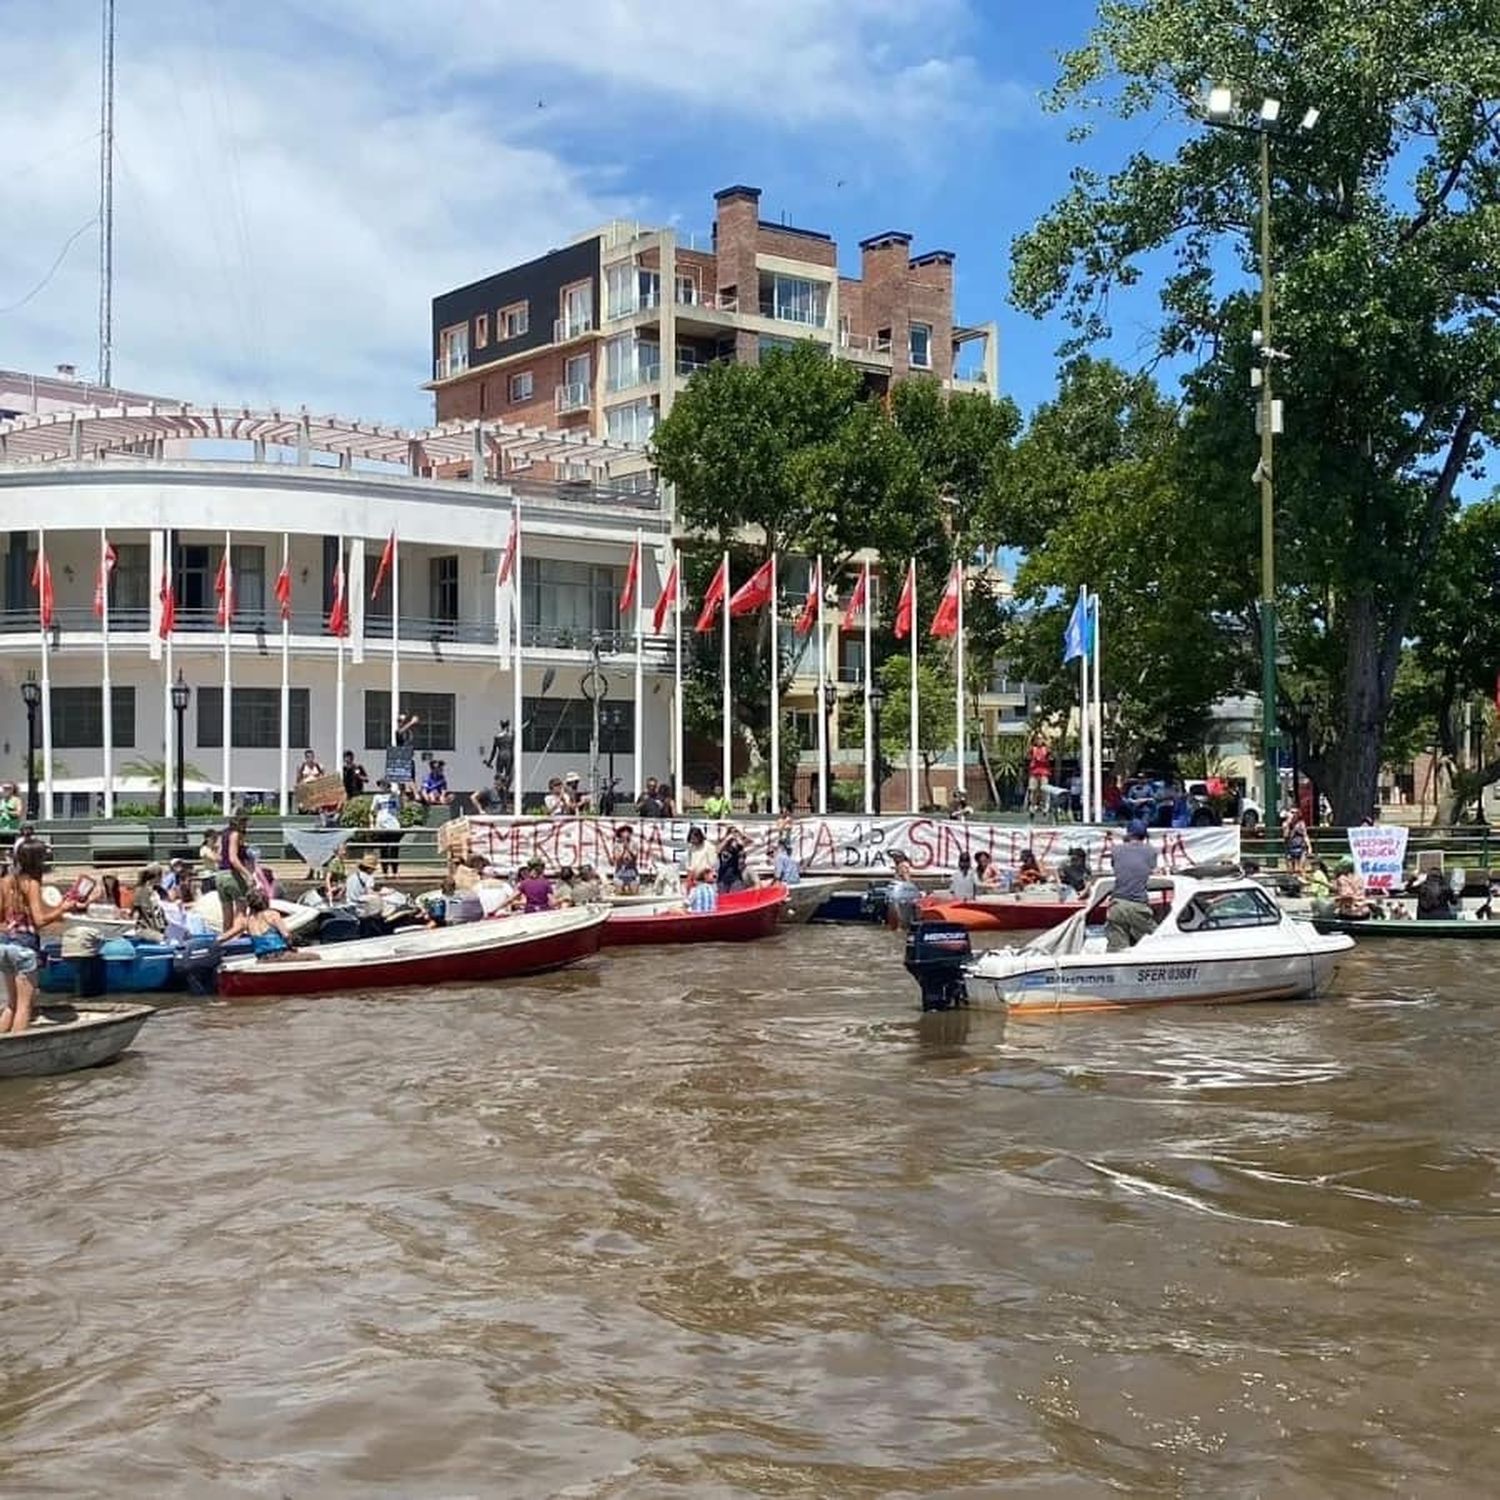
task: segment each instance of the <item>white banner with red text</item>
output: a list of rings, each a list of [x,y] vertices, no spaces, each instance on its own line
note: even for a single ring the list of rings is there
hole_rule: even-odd
[[[787,832],[804,875],[858,875],[887,873],[896,854],[907,855],[916,876],[949,874],[956,869],[959,855],[986,853],[1003,868],[1017,868],[1023,850],[1032,850],[1045,871],[1064,860],[1071,848],[1082,847],[1092,869],[1108,868],[1108,856],[1124,835],[1124,828],[1108,825],[1017,825],[916,816],[794,818],[782,826],[770,821],[738,822],[734,820],[470,817],[442,826],[439,849],[513,867],[537,856],[551,869],[585,864],[608,868],[617,827],[631,828],[642,869],[684,862],[690,828],[701,828],[712,846],[732,827],[742,831],[752,862],[772,860],[781,832]],[[1149,837],[1165,870],[1239,860],[1240,828],[1236,825],[1151,830]]]

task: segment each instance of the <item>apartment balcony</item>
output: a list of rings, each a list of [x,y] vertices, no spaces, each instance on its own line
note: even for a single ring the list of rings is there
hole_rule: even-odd
[[[659,360],[641,361],[631,367],[608,376],[606,380],[606,389],[612,394],[638,387],[647,387],[659,385],[661,376],[661,365]]]
[[[826,329],[826,309],[815,307],[801,307],[793,304],[777,303],[772,299],[761,299],[759,306],[760,316],[776,321],[792,323],[811,328]]]
[[[619,320],[657,309],[660,304],[660,295],[658,289],[641,292],[618,303],[611,303],[607,316],[608,321]]]
[[[857,334],[841,331],[839,338],[839,346],[842,356],[856,363],[866,364],[883,369],[890,369],[892,364],[891,339],[887,337]]]
[[[555,411],[560,415],[589,409],[590,403],[590,385],[585,381],[559,385],[555,388]]]
[[[553,343],[565,343],[595,331],[595,321],[591,312],[571,317],[565,317],[554,320]]]
[[[435,359],[433,367],[433,379],[438,380],[445,380],[464,373],[469,369],[467,354],[451,354]]]

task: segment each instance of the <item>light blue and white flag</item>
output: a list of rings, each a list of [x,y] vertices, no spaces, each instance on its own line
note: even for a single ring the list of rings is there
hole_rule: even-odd
[[[1089,606],[1087,592],[1081,589],[1069,618],[1063,637],[1063,664],[1068,663],[1081,657],[1088,657],[1092,648],[1093,614]]]

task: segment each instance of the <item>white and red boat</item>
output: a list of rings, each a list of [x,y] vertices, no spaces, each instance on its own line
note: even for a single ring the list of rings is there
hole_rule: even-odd
[[[615,907],[605,925],[603,940],[605,946],[747,941],[771,935],[786,912],[787,886],[774,883],[719,896],[714,910],[703,912],[688,911],[682,898],[645,907]]]
[[[248,958],[227,960],[218,971],[218,991],[229,998],[288,995],[504,979],[536,974],[564,967],[597,952],[610,910],[603,904],[530,914],[503,916],[449,927],[409,929],[379,937],[304,949],[264,959]]]

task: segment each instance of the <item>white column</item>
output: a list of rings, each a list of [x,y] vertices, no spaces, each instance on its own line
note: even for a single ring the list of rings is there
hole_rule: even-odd
[[[524,773],[523,692],[524,655],[523,640],[522,542],[519,498],[512,501],[515,511],[515,552],[510,582],[513,617],[512,710],[513,761],[512,816],[521,817],[523,808]]]
[[[278,600],[278,611],[281,615],[281,668],[279,718],[279,759],[282,770],[279,779],[279,810],[282,817],[288,816],[290,809],[290,723],[289,719],[290,701],[290,620],[281,609]],[[289,577],[289,533],[283,532],[282,571]]]
[[[682,816],[685,791],[683,700],[681,605],[682,597],[681,557],[674,551],[672,555],[671,578],[674,595],[672,606],[674,626],[674,696],[673,797],[678,815]]]
[[[815,583],[817,594],[817,612],[816,616],[818,679],[817,700],[815,706],[818,729],[818,768],[817,772],[818,798],[817,808],[820,816],[826,816],[828,812],[827,770],[829,763],[828,728],[825,698],[825,686],[828,680],[827,665],[827,644],[822,559],[821,554],[817,560]]]
[[[114,810],[113,741],[111,687],[109,591],[110,574],[105,561],[108,544],[105,528],[99,530],[99,550],[96,562],[96,588],[100,588],[102,594],[101,629],[101,663],[103,706],[102,727],[103,782],[103,814],[106,819],[112,818]]]
[[[1079,750],[1080,784],[1082,792],[1082,815],[1085,823],[1093,822],[1091,790],[1092,768],[1091,733],[1091,712],[1089,690],[1089,655],[1086,650],[1079,660],[1080,686],[1080,717]],[[1084,639],[1087,643],[1087,618],[1088,598],[1086,588],[1080,588],[1078,605],[1084,621]]]
[[[919,808],[918,782],[919,772],[919,708],[918,685],[918,611],[916,585],[916,565],[914,557],[908,564],[908,584],[911,600],[911,610],[908,633],[909,643],[909,736],[908,759],[908,812],[914,816]]]
[[[345,634],[341,631],[336,636],[335,763],[341,765],[345,746]],[[344,621],[349,619],[349,576],[345,561],[345,538],[341,533],[338,539],[338,561],[336,569],[335,607],[339,604],[338,594],[342,588]]]
[[[170,581],[168,534],[154,529],[150,535],[149,553],[150,603],[148,614],[149,655],[153,659],[160,659],[163,664],[162,690],[163,736],[163,813],[169,817],[173,811],[174,757],[173,713],[171,703],[171,686],[173,679],[173,648],[170,634],[163,639],[161,584],[164,579]]]
[[[779,632],[780,626],[776,555],[773,550],[771,557],[769,617],[770,637],[770,754],[771,758],[770,779],[770,811],[773,816],[779,816],[781,809],[780,784]]]
[[[870,591],[871,584],[869,562],[863,564],[864,659],[864,810],[867,816],[874,811],[874,769],[876,758],[873,742],[873,715],[871,705],[872,669],[872,613]]]
[[[226,530],[224,537],[224,593],[221,603],[224,616],[222,635],[221,775],[222,785],[221,805],[224,816],[228,818],[232,809],[232,625],[235,582],[232,564],[231,532]],[[283,765],[282,776],[286,777],[287,769]]]
[[[49,820],[55,817],[50,666],[50,628],[43,628],[39,631],[41,638],[41,699],[43,771],[43,817]],[[47,559],[45,531],[39,531],[38,553],[41,587],[45,589],[50,569]]]
[[[732,781],[731,731],[732,707],[730,673],[730,620],[729,605],[730,593],[729,555],[727,549],[722,557],[723,583],[721,604],[722,618],[721,663],[721,700],[722,722],[721,771],[723,793],[726,798],[730,796]]]
[[[389,745],[395,745],[399,714],[400,682],[400,537],[393,531],[391,577],[391,647],[389,693],[390,700],[389,723]]]
[[[956,788],[967,794],[964,659],[964,632],[965,572],[961,555],[956,567],[957,595],[957,627],[955,637],[956,713],[956,747],[957,759]]]
[[[1091,769],[1093,784],[1093,811],[1096,820],[1102,820],[1103,810],[1102,774],[1103,707],[1100,686],[1100,661],[1102,653],[1102,625],[1099,606],[1099,597],[1096,593],[1092,598],[1093,611],[1093,696],[1095,723],[1093,743],[1094,763]]]
[[[633,715],[634,773],[635,797],[639,799],[644,791],[644,752],[643,743],[644,721],[643,689],[644,679],[643,655],[644,639],[643,599],[644,579],[644,563],[642,533],[637,529],[635,540],[635,578],[633,603],[635,619],[635,655]]]

